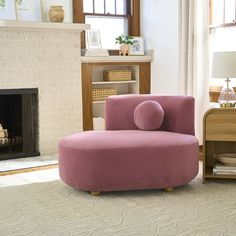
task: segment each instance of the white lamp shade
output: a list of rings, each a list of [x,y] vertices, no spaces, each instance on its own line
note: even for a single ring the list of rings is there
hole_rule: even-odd
[[[211,77],[214,78],[236,78],[236,52],[214,52],[213,55],[212,68],[211,73]]]

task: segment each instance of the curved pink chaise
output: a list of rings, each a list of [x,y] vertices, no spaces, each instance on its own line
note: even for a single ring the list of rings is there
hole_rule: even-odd
[[[186,184],[192,180],[198,173],[198,141],[194,135],[194,98],[187,96],[168,96],[146,95],[120,95],[107,98],[105,106],[105,119],[106,131],[87,131],[70,135],[62,139],[59,144],[59,172],[61,179],[68,185],[83,190],[94,192],[126,190],[157,189],[161,188],[165,189]],[[151,100],[159,102],[164,111],[164,119],[162,125],[159,130],[151,131],[147,131],[139,130],[134,122],[133,114],[136,106],[146,100]]]

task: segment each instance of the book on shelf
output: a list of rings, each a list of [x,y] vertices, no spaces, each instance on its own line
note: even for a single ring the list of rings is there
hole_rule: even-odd
[[[109,56],[109,54],[108,50],[104,49],[83,49],[82,51],[82,55],[85,56]]]
[[[214,167],[213,168],[213,174],[216,175],[236,175],[236,166],[232,166],[226,165],[219,163],[215,163]]]

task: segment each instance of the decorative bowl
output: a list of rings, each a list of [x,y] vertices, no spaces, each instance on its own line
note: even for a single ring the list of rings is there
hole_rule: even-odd
[[[213,157],[217,160],[224,164],[225,165],[232,166],[236,166],[236,153],[223,153],[221,154],[214,154]]]

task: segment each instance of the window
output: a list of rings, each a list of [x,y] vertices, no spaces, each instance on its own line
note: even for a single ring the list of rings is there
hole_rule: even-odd
[[[118,35],[123,34],[128,34],[128,20],[129,12],[127,11],[128,7],[128,1],[124,0],[83,0],[83,11],[85,15],[85,23],[91,25],[91,29],[96,29],[100,30],[101,40],[103,48],[114,49],[118,49],[118,45],[115,45],[115,39]]]
[[[210,21],[211,27],[224,26],[236,25],[236,0],[210,0]]]
[[[210,27],[211,39],[210,44],[212,52],[217,51],[236,51],[236,0],[210,0]],[[225,84],[224,78],[223,80],[211,78],[210,81],[210,87],[216,90],[220,90],[220,86],[224,86]],[[236,88],[236,79],[232,79],[230,84]]]
[[[73,17],[75,23],[86,23],[91,25],[91,29],[99,29],[101,36],[102,47],[108,49],[118,49],[118,45],[115,44],[115,38],[121,34],[127,34],[135,36],[139,36],[140,32],[140,0],[73,0],[73,9],[74,13]],[[82,42],[83,47],[85,42]]]

